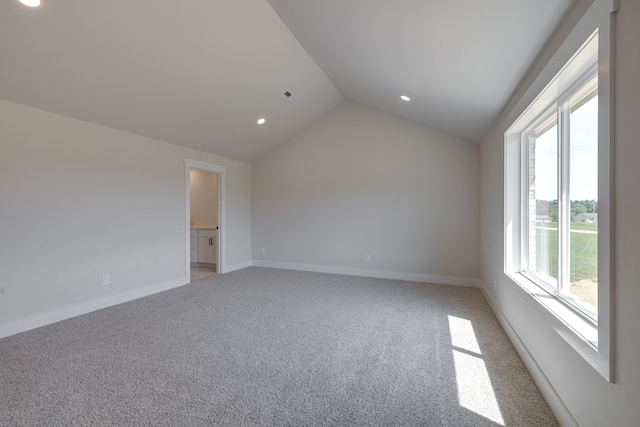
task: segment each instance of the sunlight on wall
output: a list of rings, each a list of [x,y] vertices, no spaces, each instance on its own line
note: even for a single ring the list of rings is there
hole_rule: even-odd
[[[463,407],[497,423],[504,426],[504,422],[490,380],[472,325],[469,320],[449,315],[448,316],[457,386],[459,403]]]

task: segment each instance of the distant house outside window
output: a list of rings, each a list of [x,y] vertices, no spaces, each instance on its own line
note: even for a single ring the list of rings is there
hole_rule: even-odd
[[[527,191],[523,212],[527,217],[522,250],[525,255],[522,272],[537,284],[593,321],[597,321],[598,271],[598,224],[596,219],[598,200],[598,102],[597,72],[593,63],[593,67],[577,80],[578,85],[560,97],[547,112],[522,133],[524,160],[528,167],[523,170]],[[597,35],[592,42],[597,44]]]
[[[612,217],[613,198],[611,165],[613,156],[612,28],[617,4],[614,0],[595,0],[564,41],[542,66],[529,84],[515,101],[505,121],[504,148],[504,259],[505,286],[513,286],[538,314],[541,327],[550,327],[608,381],[613,381],[613,352]]]

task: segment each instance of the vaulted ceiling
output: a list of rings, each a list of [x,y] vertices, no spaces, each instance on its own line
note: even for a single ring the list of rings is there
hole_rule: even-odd
[[[573,2],[569,0],[186,0],[120,0],[98,1],[76,0],[44,0],[41,7],[32,10],[13,0],[0,1],[0,95],[2,99],[247,162],[254,161],[348,99],[475,142],[483,136],[549,36]],[[402,93],[411,97],[410,103],[399,100]],[[262,126],[255,123],[262,116],[267,120]]]

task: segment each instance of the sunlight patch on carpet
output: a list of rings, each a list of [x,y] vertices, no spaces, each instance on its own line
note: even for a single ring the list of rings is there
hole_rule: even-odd
[[[505,425],[477,340],[470,320],[448,315],[451,342],[453,347],[452,352],[455,370],[459,404],[463,407],[490,420],[503,426]]]

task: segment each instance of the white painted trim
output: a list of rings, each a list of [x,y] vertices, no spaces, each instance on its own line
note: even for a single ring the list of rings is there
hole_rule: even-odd
[[[520,135],[528,125],[527,109],[540,100],[540,95],[549,89],[557,101],[556,91],[569,89],[562,86],[553,89],[553,83],[558,75],[583,47],[588,39],[598,30],[598,221],[598,307],[597,346],[596,350],[570,328],[563,325],[567,320],[563,318],[560,327],[553,327],[601,376],[611,383],[615,382],[614,327],[615,311],[613,294],[614,288],[613,267],[615,263],[613,251],[614,245],[613,220],[613,167],[614,127],[612,78],[615,13],[618,7],[618,0],[595,0],[549,61],[544,66],[528,89],[505,119],[504,174],[504,271],[526,295],[526,299],[531,306],[541,307],[540,299],[528,298],[532,293],[526,290],[521,281],[514,279],[522,270],[521,258],[523,237],[520,232],[527,220],[521,204],[522,197],[528,190],[524,184],[522,168],[528,166],[520,161],[525,158],[521,154]],[[551,325],[557,324],[554,319],[559,316],[557,311],[553,312],[550,317]],[[521,125],[517,124],[521,119],[526,121]]]
[[[217,242],[218,246],[217,250],[218,258],[216,261],[217,271],[218,274],[223,274],[227,272],[226,259],[226,218],[225,214],[226,210],[226,167],[224,166],[192,159],[185,158],[185,186],[186,190],[185,203],[186,238],[185,265],[185,275],[190,278],[190,225],[190,169],[197,169],[218,174],[217,184],[218,210],[218,231]]]
[[[84,303],[37,315],[27,318],[0,325],[0,338],[2,338],[19,333],[51,324],[119,304],[137,299],[185,285],[189,283],[189,277],[181,277],[170,281],[150,286],[105,298]]]
[[[316,272],[378,278],[440,284],[471,287],[481,287],[480,279],[470,278],[433,275],[379,270],[362,269],[346,267],[283,262],[264,260],[252,260],[253,266],[292,270]]]
[[[246,268],[252,266],[252,261],[248,260],[250,261],[245,261],[238,263],[227,265],[225,271],[227,273],[234,271],[235,271]]]
[[[531,354],[526,346],[493,299],[484,284],[480,282],[480,288],[483,295],[519,355],[547,403],[556,417],[561,426],[572,426],[579,427],[578,423],[562,400],[557,392]]]

